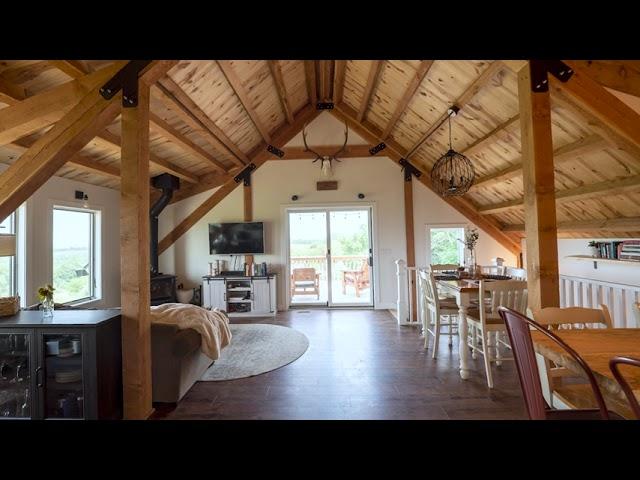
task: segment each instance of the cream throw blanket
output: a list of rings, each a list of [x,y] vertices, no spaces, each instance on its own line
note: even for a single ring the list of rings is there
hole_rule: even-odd
[[[167,303],[151,307],[151,322],[157,324],[176,325],[180,330],[193,329],[201,335],[201,351],[213,360],[218,360],[222,349],[229,344],[232,336],[229,326],[229,320],[225,313],[218,310],[208,310],[192,304]]]

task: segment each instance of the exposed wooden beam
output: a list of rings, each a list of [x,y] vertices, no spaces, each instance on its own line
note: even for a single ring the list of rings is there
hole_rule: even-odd
[[[80,152],[75,155],[66,162],[74,167],[81,169],[90,173],[94,173],[120,179],[120,170],[116,167],[98,162]],[[28,150],[29,146],[33,143],[27,145],[23,140],[19,140],[6,146],[10,148],[21,155]]]
[[[531,85],[531,70],[529,62],[518,74],[518,95],[519,99],[523,164],[523,171],[528,296],[528,306],[533,310],[548,307],[560,307],[558,262],[554,170],[554,163],[549,92],[533,92]]]
[[[589,77],[589,76],[576,62],[566,61],[567,65],[572,68],[574,73],[568,81],[564,83],[557,80],[550,74],[549,79],[554,94],[559,91],[568,95],[574,104],[585,110],[612,129],[616,134],[636,148],[640,150],[640,115],[625,103]]]
[[[202,176],[199,183],[186,186],[181,186],[180,190],[175,191],[170,202],[172,204],[206,191],[222,186],[228,180],[234,176],[234,174],[223,174],[216,172],[208,174]]]
[[[527,62],[527,60],[501,60],[504,65],[506,66],[515,73],[517,74],[520,70],[526,66]]]
[[[356,120],[361,123],[369,107],[370,101],[376,86],[384,65],[384,61],[380,60],[372,60],[370,69],[362,100],[356,119]]]
[[[404,213],[405,233],[407,260],[407,267],[416,267],[415,245],[414,218],[413,181],[411,177],[403,182],[404,198]],[[410,282],[413,318],[410,320],[415,321],[417,317],[416,286],[413,276],[410,275]]]
[[[81,78],[69,82],[36,95],[26,98],[20,102],[0,110],[0,145],[5,145],[43,128],[48,127],[57,122],[81,100],[88,92],[93,91],[96,86],[101,86],[117,72],[127,62],[118,62],[118,63]]]
[[[582,138],[574,142],[562,146],[554,150],[554,165],[557,166],[565,162],[570,161],[581,155],[595,151],[606,147],[606,142],[597,135],[591,135],[588,137]],[[469,190],[473,191],[500,183],[517,177],[522,175],[522,156],[514,162],[514,164],[499,171],[478,179]]]
[[[190,183],[197,183],[200,181],[199,177],[193,174],[187,170],[149,152],[150,163],[167,173],[174,175]],[[98,135],[97,135],[95,140],[100,143],[103,147],[107,147],[111,149],[115,152],[120,152],[122,140],[120,136],[114,134],[108,130],[105,130]]]
[[[480,75],[458,98],[454,103],[458,107],[461,109],[474,98],[476,94],[480,91],[493,79],[496,74],[504,68],[504,64],[499,61],[493,61]],[[407,158],[413,156],[428,137],[433,133],[433,129],[442,123],[449,116],[448,112],[444,112],[428,129],[420,138],[409,150],[407,154]]]
[[[120,215],[121,302],[122,332],[123,388],[124,419],[147,419],[152,413],[151,325],[150,312],[150,274],[149,165],[149,87],[140,85],[137,108],[122,108],[122,169]]]
[[[454,208],[476,225],[486,232],[507,249],[516,255],[520,253],[520,246],[519,241],[501,231],[502,225],[491,217],[480,215],[470,201],[462,197],[443,197],[443,200]],[[380,143],[382,132],[378,130],[372,124],[357,122],[355,118],[356,114],[354,110],[343,103],[337,106],[330,112],[342,120],[348,122],[350,128],[372,144]],[[386,143],[387,147],[379,156],[385,156],[397,163],[406,156],[406,151],[390,138]],[[434,191],[429,174],[423,171],[418,180],[429,189]]]
[[[180,115],[183,121],[193,128],[204,133],[205,137],[209,140],[218,148],[228,151],[232,158],[232,161],[239,166],[249,163],[249,158],[213,121],[191,98],[174,80],[167,76],[159,80],[152,92],[157,92],[160,99],[179,115]]]
[[[0,102],[4,103],[8,105],[13,105],[26,98],[26,90],[20,86],[7,81],[0,76]]]
[[[307,89],[307,93],[309,98],[310,103],[315,106],[318,100],[318,94],[316,84],[316,72],[315,61],[311,60],[304,60],[305,73],[305,77]]]
[[[519,114],[517,114],[498,125],[488,133],[479,138],[467,147],[461,152],[466,156],[470,156],[475,154],[485,148],[488,143],[492,143],[495,141],[495,137],[506,136],[505,130],[515,125],[519,125]]]
[[[601,85],[635,96],[640,97],[640,61],[634,60],[576,60],[572,62],[574,66],[578,67],[592,79]]]
[[[285,147],[283,150],[285,154],[282,160],[297,160],[316,159],[315,154],[309,151],[305,151],[305,147]],[[348,145],[339,157],[340,159],[370,157],[369,149],[372,147],[369,145]],[[342,145],[336,145],[334,146],[320,146],[314,147],[314,150],[321,155],[332,155],[336,152],[341,149]],[[381,157],[385,153],[380,153]]]
[[[80,78],[90,72],[86,70],[85,66],[78,61],[74,60],[49,60],[49,63],[73,78]]]
[[[289,123],[293,123],[293,113],[289,103],[283,77],[281,68],[279,62],[276,60],[268,60],[267,62],[269,67],[280,98],[281,106]]]
[[[390,135],[398,121],[415,95],[431,68],[434,62],[433,60],[422,60],[418,68],[414,73],[408,86],[403,96],[394,111],[382,134],[382,138],[385,139]]]
[[[121,92],[109,100],[105,100],[98,91],[104,82],[100,81],[95,84],[68,113],[58,120],[56,124],[21,155],[19,159],[0,175],[0,222],[7,217],[52,176],[72,157],[82,149],[91,139],[120,113]],[[19,106],[30,100],[28,99],[15,106]]]
[[[318,60],[316,70],[316,76],[318,84],[318,97],[320,102],[324,102],[328,100],[327,87],[327,82],[326,84],[327,77],[325,73],[327,60]]]
[[[600,182],[570,189],[555,191],[556,203],[566,203],[604,196],[623,194],[640,190],[640,175],[637,175],[628,177]],[[479,207],[479,212],[483,214],[494,214],[524,207],[524,199],[515,200]]]
[[[166,251],[175,241],[183,235],[240,184],[233,179],[230,175],[224,184],[219,188],[189,215],[159,242],[159,253]],[[286,124],[278,129],[273,137],[273,142],[277,145],[284,145],[300,132],[305,123],[312,121],[319,113],[313,105],[308,105],[300,110],[292,124]],[[266,150],[266,145],[262,145],[255,153],[251,155],[251,161],[258,168],[274,156]]]
[[[226,60],[218,60],[217,62],[227,80],[238,97],[241,103],[265,142],[269,144],[271,143],[271,137],[269,131],[263,124],[256,112],[248,95],[240,79],[233,69],[230,61]]]
[[[160,117],[150,112],[149,116],[151,128],[167,139],[181,147],[198,158],[210,164],[219,171],[226,172],[227,168],[201,147],[170,125]]]
[[[334,63],[333,95],[333,103],[336,104],[340,103],[342,101],[344,90],[344,85],[346,70],[346,60],[335,60]]]
[[[596,219],[560,222],[557,225],[557,232],[586,232],[609,231],[640,231],[640,217],[621,217],[610,219]],[[524,224],[511,224],[503,226],[503,231],[508,232],[524,232],[525,228]]]

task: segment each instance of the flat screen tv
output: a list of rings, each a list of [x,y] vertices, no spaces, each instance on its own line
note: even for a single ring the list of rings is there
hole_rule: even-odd
[[[244,222],[242,223],[221,223],[209,224],[209,238],[210,254],[226,255],[243,254],[260,254],[264,253],[264,230],[262,222]]]

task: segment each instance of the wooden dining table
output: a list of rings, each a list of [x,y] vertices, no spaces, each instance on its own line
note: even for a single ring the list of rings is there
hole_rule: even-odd
[[[469,350],[467,343],[468,328],[466,315],[474,300],[477,302],[479,297],[479,289],[478,280],[468,279],[449,280],[437,279],[436,281],[439,291],[448,295],[455,297],[459,310],[458,319],[460,370],[460,375],[462,379],[468,379],[470,375],[469,360]]]
[[[620,386],[614,377],[609,367],[609,360],[615,356],[627,356],[640,358],[640,328],[615,328],[611,329],[562,329],[553,331],[582,357],[592,370],[609,408],[629,418],[628,402]],[[536,352],[560,366],[564,367],[579,375],[584,375],[583,370],[564,349],[540,332],[531,332]],[[636,396],[640,401],[640,368],[620,366],[621,372],[628,381]],[[592,401],[592,395],[588,393],[589,397],[586,401]]]

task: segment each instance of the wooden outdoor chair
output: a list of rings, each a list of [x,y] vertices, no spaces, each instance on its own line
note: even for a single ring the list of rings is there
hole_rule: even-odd
[[[370,286],[369,269],[368,261],[366,259],[362,261],[360,270],[348,271],[343,271],[342,280],[342,291],[343,295],[346,295],[346,287],[352,284],[355,288],[356,297],[360,298],[360,292],[363,288],[367,288]]]
[[[319,299],[319,284],[320,274],[316,272],[315,268],[293,268],[291,276],[291,296],[298,295],[316,295],[317,299]]]

